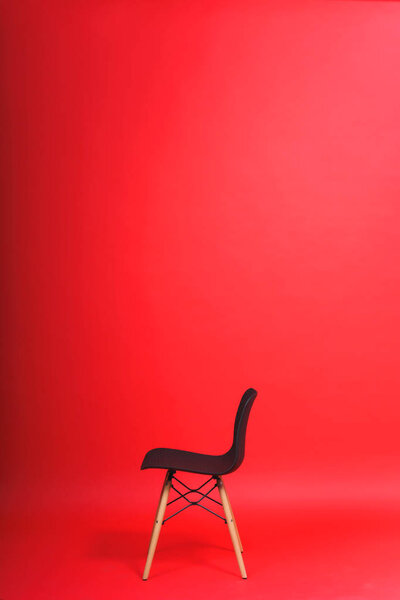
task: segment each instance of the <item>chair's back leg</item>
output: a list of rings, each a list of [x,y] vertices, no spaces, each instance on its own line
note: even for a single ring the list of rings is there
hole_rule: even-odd
[[[171,480],[172,472],[168,471],[166,475],[162,489],[154,523],[151,537],[148,552],[145,568],[143,574],[143,580],[147,580],[149,575],[160,532],[163,520],[168,499],[169,492],[171,487]]]
[[[232,508],[229,497],[226,490],[226,487],[224,486],[225,487],[225,491],[227,498],[229,506],[236,533],[240,549],[243,554],[243,548],[240,537],[236,521]]]
[[[218,477],[218,488],[220,495],[226,518],[232,542],[241,574],[242,578],[247,578],[246,570],[244,564],[239,541],[238,535],[237,535],[233,517],[230,507],[230,505],[223,482],[222,477]]]

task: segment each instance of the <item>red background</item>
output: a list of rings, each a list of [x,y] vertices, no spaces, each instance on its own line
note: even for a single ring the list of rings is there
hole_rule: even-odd
[[[394,559],[399,550],[398,519],[394,507],[399,498],[400,175],[400,4],[396,2],[341,1],[307,2],[40,2],[2,2],[2,150],[3,361],[2,458],[6,528],[2,598],[42,598],[159,597],[188,598],[188,594],[267,594],[275,598],[397,598],[400,590]],[[163,530],[148,584],[139,581],[163,473],[138,471],[145,451],[160,445],[220,454],[230,446],[236,405],[249,385],[259,391],[249,426],[246,459],[242,468],[226,480],[247,554],[248,583],[237,578],[234,554],[208,544],[210,538],[230,548],[226,531],[203,515],[186,514]]]

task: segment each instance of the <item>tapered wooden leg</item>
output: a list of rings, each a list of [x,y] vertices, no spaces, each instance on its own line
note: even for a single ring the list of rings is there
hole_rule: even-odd
[[[226,518],[232,542],[235,552],[240,571],[242,578],[246,579],[247,577],[246,571],[241,552],[238,536],[235,528],[233,516],[231,511],[229,502],[223,482],[221,477],[218,477],[218,488],[220,495]]]
[[[143,580],[147,580],[148,578],[152,563],[160,532],[168,499],[169,492],[171,487],[171,472],[168,471],[165,478],[160,497],[152,532],[148,552],[145,568],[143,574]]]
[[[243,554],[243,548],[238,530],[237,524],[235,519],[230,500],[225,487],[225,492],[227,497],[228,503],[235,529],[239,545],[240,549],[240,550]]]

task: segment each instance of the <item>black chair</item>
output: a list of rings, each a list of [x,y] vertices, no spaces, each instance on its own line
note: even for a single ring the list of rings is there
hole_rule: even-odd
[[[190,506],[198,506],[217,516],[227,523],[241,574],[245,580],[247,576],[242,555],[243,550],[236,523],[223,481],[221,476],[235,471],[243,462],[245,450],[245,438],[249,414],[257,394],[254,389],[249,388],[244,394],[239,405],[235,421],[232,447],[225,454],[216,456],[165,448],[158,448],[151,450],[146,454],[140,469],[157,468],[167,470],[157,510],[150,542],[147,559],[142,579],[147,581],[151,567],[161,528],[164,523]],[[176,471],[181,471],[202,474],[211,476],[197,488],[190,488],[175,476]],[[181,499],[185,500],[186,505],[165,519],[164,518],[166,507]],[[201,503],[206,499],[223,507],[225,517],[223,517]],[[221,503],[208,495],[217,487],[220,493]],[[168,503],[169,493],[171,488],[179,495]],[[198,500],[191,500],[187,498],[192,494],[200,496]],[[203,492],[206,484],[211,484],[207,492]],[[182,491],[175,486],[177,482],[183,487]]]

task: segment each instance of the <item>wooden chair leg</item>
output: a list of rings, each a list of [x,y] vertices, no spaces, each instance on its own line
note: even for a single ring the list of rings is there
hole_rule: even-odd
[[[149,575],[160,532],[163,520],[168,499],[169,492],[171,487],[171,472],[168,471],[165,478],[160,497],[152,532],[148,552],[145,568],[143,574],[143,580],[147,580]]]
[[[240,537],[237,525],[232,508],[229,497],[226,491],[226,487],[225,489],[225,492],[227,497],[228,503],[235,529],[239,545],[241,553],[242,552],[243,554],[243,548]]]
[[[226,518],[232,542],[236,556],[242,578],[247,579],[247,575],[240,547],[238,536],[235,528],[233,516],[231,511],[229,502],[224,485],[222,478],[218,476],[218,488],[220,495]]]

